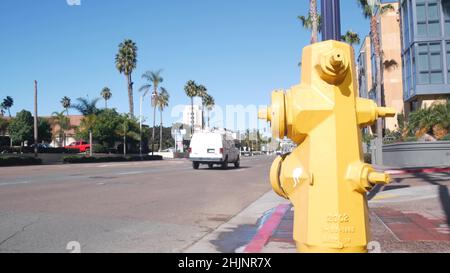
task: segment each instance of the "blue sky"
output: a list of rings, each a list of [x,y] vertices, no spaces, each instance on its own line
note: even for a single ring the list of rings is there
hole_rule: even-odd
[[[39,115],[49,115],[53,112],[62,110],[59,100],[66,95],[74,100],[79,97],[97,98],[102,88],[108,86],[114,94],[109,104],[122,112],[128,111],[126,81],[124,76],[118,73],[114,65],[114,58],[120,42],[127,38],[133,39],[138,47],[138,65],[133,75],[135,86],[135,114],[139,112],[139,96],[137,89],[144,83],[140,76],[147,70],[163,69],[164,86],[171,94],[171,106],[190,103],[183,90],[184,83],[191,79],[206,86],[218,104],[224,107],[228,104],[258,105],[268,103],[271,90],[279,88],[287,88],[299,82],[300,72],[298,66],[302,48],[309,43],[310,33],[302,28],[296,16],[307,13],[309,0],[104,0],[81,0],[81,6],[69,6],[66,0],[1,0],[0,5],[0,60],[0,98],[10,95],[15,99],[12,115],[23,109],[33,110],[33,80],[39,80]],[[368,23],[362,16],[356,1],[342,0],[341,4],[343,22],[342,30],[352,29],[364,37],[368,30]],[[143,114],[150,116],[149,97],[147,99]],[[169,109],[163,117],[168,122],[172,122]]]

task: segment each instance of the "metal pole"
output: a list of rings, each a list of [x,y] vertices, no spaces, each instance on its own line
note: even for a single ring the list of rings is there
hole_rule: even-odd
[[[89,134],[89,139],[90,145],[89,154],[91,158],[93,155],[93,143],[92,136],[92,132],[90,129]]]
[[[38,115],[37,95],[37,82],[35,79],[34,101],[34,153],[35,157],[38,157]]]
[[[127,132],[126,127],[126,123],[124,123],[124,138],[123,153],[125,157],[126,155],[126,144],[127,146],[126,141],[126,134]]]
[[[140,144],[139,148],[140,152],[140,157],[142,157],[142,107],[143,101],[143,97],[141,94],[140,99],[140,116],[139,114],[140,120]]]
[[[322,29],[322,41],[330,40],[334,40],[341,41],[341,34],[340,11],[340,0],[321,0],[321,7]]]

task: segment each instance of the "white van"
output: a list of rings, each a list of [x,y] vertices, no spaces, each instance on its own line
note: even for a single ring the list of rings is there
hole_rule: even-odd
[[[229,132],[213,131],[215,132],[202,132],[194,133],[193,137],[192,137],[189,149],[189,157],[193,164],[193,169],[198,169],[201,164],[207,164],[209,168],[213,168],[214,165],[219,165],[224,169],[228,168],[228,163],[233,163],[236,168],[240,168],[240,151],[235,145],[233,138]]]

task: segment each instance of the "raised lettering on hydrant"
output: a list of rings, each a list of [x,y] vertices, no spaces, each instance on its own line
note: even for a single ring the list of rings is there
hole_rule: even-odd
[[[259,117],[270,121],[274,137],[281,138],[288,137],[299,145],[291,154],[277,158],[271,167],[270,178],[274,191],[281,196],[290,200],[294,206],[294,238],[299,252],[367,252],[367,247],[370,237],[368,207],[366,195],[375,184],[387,184],[391,182],[388,175],[376,172],[373,167],[363,162],[363,158],[361,128],[373,124],[378,118],[395,117],[395,109],[379,107],[371,100],[358,98],[353,48],[347,44],[331,40],[306,47],[303,52],[301,84],[293,87],[288,91],[275,91],[272,95],[272,105],[260,111]]]

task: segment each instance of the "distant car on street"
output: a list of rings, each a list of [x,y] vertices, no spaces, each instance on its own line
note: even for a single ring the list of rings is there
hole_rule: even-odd
[[[240,156],[239,149],[235,147],[235,143],[230,133],[218,131],[212,132],[203,132],[195,133],[192,138],[189,149],[189,157],[193,164],[193,169],[198,169],[201,164],[207,164],[209,168],[213,168],[214,165],[220,165],[223,169],[227,168],[229,163],[233,163],[236,168],[240,168]]]
[[[78,142],[73,142],[63,148],[68,149],[79,150],[80,154],[81,153],[88,151],[91,148],[89,143],[82,141],[76,141]]]
[[[48,144],[44,143],[38,143],[37,145],[38,149],[48,149],[52,147]],[[33,144],[29,147],[33,148],[36,146]]]
[[[169,148],[164,150],[163,150],[160,152],[173,153],[175,152],[175,148]]]

